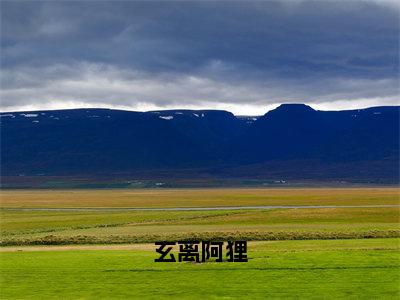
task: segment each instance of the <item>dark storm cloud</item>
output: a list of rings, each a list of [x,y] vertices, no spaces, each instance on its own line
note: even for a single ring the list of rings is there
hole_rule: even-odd
[[[112,106],[137,107],[139,103],[155,106],[215,106],[223,103],[261,106],[288,101],[326,103],[334,101],[374,99],[395,103],[398,92],[399,52],[399,7],[395,2],[359,1],[289,1],[241,2],[11,2],[2,1],[1,5],[2,23],[2,36],[1,40],[3,108],[66,102]],[[103,85],[100,93],[94,88],[100,81]]]

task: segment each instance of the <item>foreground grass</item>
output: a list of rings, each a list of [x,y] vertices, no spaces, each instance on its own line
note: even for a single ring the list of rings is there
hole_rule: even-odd
[[[276,240],[309,239],[364,238],[400,237],[400,226],[398,221],[400,217],[400,210],[396,208],[369,208],[285,209],[241,211],[165,211],[95,212],[27,211],[0,210],[1,226],[1,245],[69,244],[136,243],[162,240],[205,239],[217,240],[231,238],[243,238],[247,240]]]
[[[9,190],[0,192],[2,207],[59,207],[181,207],[241,206],[252,205],[365,205],[400,204],[400,190],[396,188],[307,188],[253,189],[226,188],[222,189],[160,189],[138,190],[120,189],[104,190]]]
[[[1,274],[1,298],[6,299],[120,299],[133,298],[154,299],[167,298],[200,299],[230,298],[261,299],[265,298],[336,299],[352,298],[363,299],[398,299],[400,295],[399,239],[371,239],[366,240],[294,241],[249,243],[248,254],[250,259],[248,263],[205,263],[201,264],[185,263],[154,263],[155,254],[154,247],[145,245],[134,250],[81,250],[34,252],[30,251],[8,252],[6,247],[0,254]]]

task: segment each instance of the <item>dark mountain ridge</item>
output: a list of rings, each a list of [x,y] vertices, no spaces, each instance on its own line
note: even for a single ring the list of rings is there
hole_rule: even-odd
[[[253,178],[315,178],[380,181],[399,182],[399,119],[400,107],[375,107],[366,109],[339,111],[317,111],[304,104],[284,104],[260,117],[238,117],[227,111],[209,110],[174,110],[139,112],[105,109],[82,109],[1,113],[1,173],[3,177],[25,175],[69,176],[124,173],[138,176],[142,173],[153,174],[182,174],[195,178],[201,173],[213,176]]]

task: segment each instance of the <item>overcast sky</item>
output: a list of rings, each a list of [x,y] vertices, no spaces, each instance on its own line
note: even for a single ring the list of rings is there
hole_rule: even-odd
[[[299,102],[308,104],[317,109],[333,110],[385,105],[399,105],[399,20],[400,6],[397,1],[259,1],[137,2],[129,1],[119,2],[73,1],[67,2],[1,1],[1,111],[93,107],[102,107],[141,110],[180,108],[207,109],[212,108],[229,110],[236,114],[259,115],[281,103]]]

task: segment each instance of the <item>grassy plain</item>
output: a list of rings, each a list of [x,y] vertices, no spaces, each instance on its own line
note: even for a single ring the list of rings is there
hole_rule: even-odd
[[[89,207],[197,207],[242,206],[283,205],[375,205],[400,204],[400,190],[396,188],[296,188],[256,189],[225,188],[221,189],[139,189],[135,190],[123,189],[96,190],[1,190],[1,207],[21,207],[36,208]]]
[[[131,211],[127,212],[93,211],[35,211],[1,210],[1,244],[7,245],[52,244],[123,243],[151,242],[159,240],[200,238],[205,239],[243,238],[251,240],[353,238],[374,237],[400,237],[400,227],[399,222],[400,212],[398,207],[391,208],[334,208],[249,210],[229,211]]]
[[[66,190],[62,191],[28,190],[1,191],[0,215],[1,235],[0,260],[0,299],[122,299],[131,298],[154,299],[166,298],[195,299],[229,299],[233,298],[262,299],[266,298],[349,299],[398,299],[400,295],[400,234],[399,188],[319,188],[303,189],[202,189],[162,190]],[[225,241],[242,239],[250,241],[248,247],[249,263],[154,263],[156,256],[154,244],[139,244],[163,240],[182,240],[186,239],[213,240]],[[149,211],[109,210],[113,208],[130,208],[260,206],[263,205],[334,205],[338,208],[285,208],[246,210],[163,211]],[[88,210],[29,210],[29,208],[93,208]],[[396,207],[341,207],[341,206],[394,205]]]
[[[120,190],[10,191],[2,191],[0,216],[1,220],[1,245],[65,244],[137,243],[173,239],[211,239],[244,238],[248,240],[268,240],[396,237],[400,237],[400,212],[398,207],[310,208],[207,211],[109,211],[105,210],[91,211],[25,211],[19,208],[55,208],[88,207],[92,208],[139,207],[206,207],[229,206],[270,205],[395,205],[399,205],[399,189],[394,188],[332,189],[246,189]]]
[[[398,299],[400,295],[400,251],[398,239],[360,239],[356,240],[288,241],[250,242],[248,246],[249,262],[245,263],[156,263],[152,260],[157,257],[153,245],[134,245],[134,249],[118,250],[101,246],[92,246],[93,250],[75,250],[73,246],[51,251],[33,251],[29,249],[3,248],[0,254],[1,280],[1,295],[3,299],[130,299],[134,298],[149,299],[230,299],[234,298],[261,299],[269,298],[324,299]]]

